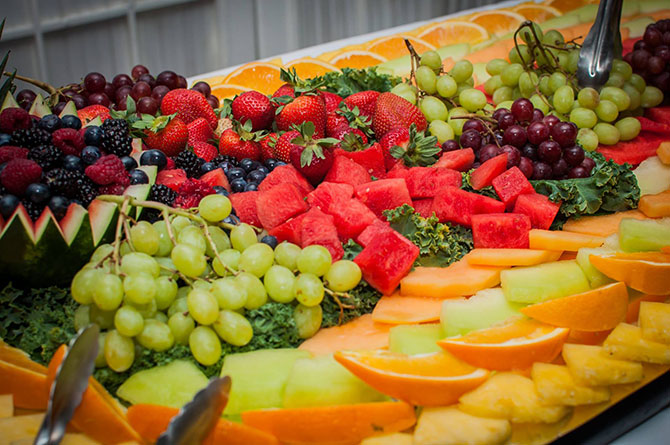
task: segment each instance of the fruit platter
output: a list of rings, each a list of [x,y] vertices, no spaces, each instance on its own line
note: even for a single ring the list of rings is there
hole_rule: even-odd
[[[624,1],[621,16],[622,52],[614,59],[604,86],[580,86],[576,75],[582,45],[600,6],[588,0],[547,0],[474,11],[328,45],[187,79],[171,70],[155,73],[141,64],[109,78],[95,71],[58,88],[13,70],[9,54],[0,63],[0,393],[0,445],[31,444],[53,407],[54,391],[78,333],[95,324],[100,331],[93,372],[62,437],[62,444],[154,444],[210,380],[227,375],[231,383],[226,405],[203,444],[371,445],[544,444],[567,439],[578,430],[606,428],[595,420],[667,381],[670,359],[670,4],[657,0]],[[635,428],[635,407],[621,422]],[[18,91],[17,79],[34,86]]]

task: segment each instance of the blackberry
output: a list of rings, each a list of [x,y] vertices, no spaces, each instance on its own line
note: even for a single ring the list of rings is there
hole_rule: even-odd
[[[129,133],[128,123],[122,119],[107,119],[100,128],[103,130],[102,142],[100,148],[109,154],[113,154],[119,157],[128,156],[132,150],[132,139]]]
[[[79,187],[79,181],[84,179],[85,177],[81,172],[68,170],[61,168],[57,168],[50,171],[45,174],[45,181],[54,195],[61,195],[73,199],[78,197]]]
[[[205,162],[204,159],[200,158],[192,151],[188,150],[184,150],[177,155],[174,159],[175,164],[176,168],[180,168],[184,170],[188,177],[198,177],[200,173],[200,169],[203,163]]]
[[[148,199],[148,200],[164,204],[170,206],[172,206],[178,194],[165,185],[152,185]],[[159,220],[162,216],[160,211],[156,209],[150,209],[146,208],[142,214],[143,218],[152,223]]]
[[[44,171],[47,171],[55,168],[61,165],[63,154],[58,148],[51,144],[44,144],[30,149],[28,155],[28,159],[32,160],[41,166]]]
[[[77,196],[72,199],[78,201],[79,201],[83,207],[88,207],[91,202],[98,196],[98,189],[95,183],[94,183],[86,176],[83,175],[76,181],[78,189]]]
[[[234,157],[220,154],[221,155],[218,155],[214,158],[210,162],[218,166],[220,164],[223,162],[228,162],[232,167],[236,167],[240,164],[239,163],[238,159]]]
[[[45,204],[37,204],[27,199],[23,199],[21,202],[26,210],[29,216],[33,222],[37,220],[40,216],[44,210]]]
[[[33,127],[28,129],[22,129],[14,131],[11,136],[10,144],[16,146],[22,147],[30,149],[42,145],[47,144],[51,142],[51,133],[38,127]]]

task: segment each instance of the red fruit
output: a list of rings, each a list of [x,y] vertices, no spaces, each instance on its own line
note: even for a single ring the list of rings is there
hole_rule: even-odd
[[[333,262],[342,258],[344,253],[341,243],[338,237],[337,229],[334,224],[333,217],[322,212],[317,208],[312,208],[302,220],[301,237],[301,244],[303,248],[312,245],[320,245],[326,248],[330,252]]]
[[[176,165],[173,159],[169,157],[167,157],[167,161],[165,169],[174,169]],[[143,150],[147,148],[145,147],[141,148],[143,149]]]
[[[484,214],[472,215],[471,220],[474,245],[475,248],[519,248],[524,249],[529,247],[529,232],[531,229],[531,222],[529,217],[524,214],[508,213],[496,213],[494,214]]]
[[[326,181],[336,183],[348,184],[352,186],[355,186],[367,183],[371,181],[371,179],[365,168],[345,156],[335,156],[331,167],[323,180]]]
[[[356,107],[358,107],[361,116],[374,117],[377,101],[380,96],[379,92],[369,90],[371,91],[364,91],[353,94],[344,99],[344,102],[351,111]]]
[[[246,158],[254,160],[260,159],[261,149],[259,143],[253,140],[243,138],[234,129],[226,129],[221,135],[219,142],[219,151],[221,154],[234,157],[239,160]]]
[[[353,197],[354,189],[351,185],[342,183],[322,182],[316,189],[307,195],[307,201],[310,207],[316,207],[326,213],[331,213],[330,209],[334,202],[348,202]]]
[[[290,183],[296,186],[303,198],[315,188],[291,165],[277,166],[272,172],[266,176],[259,186],[259,191],[264,192],[284,183]]]
[[[493,180],[507,169],[507,154],[503,153],[488,160],[482,164],[476,169],[473,171],[470,177],[470,182],[474,190],[480,190],[485,187],[491,185]]]
[[[439,159],[434,165],[434,167],[443,167],[453,169],[459,171],[467,171],[471,167],[475,160],[475,155],[472,148],[466,148],[443,153]]]
[[[101,121],[103,122],[110,117],[110,111],[108,107],[101,105],[90,105],[77,111],[78,116],[82,123],[82,125],[86,125],[97,117],[100,117]]]
[[[70,128],[62,128],[53,132],[52,137],[52,143],[65,154],[79,156],[82,150],[85,146],[83,135],[77,130]]]
[[[187,208],[185,209],[197,207],[201,199],[206,196],[215,193],[213,188],[211,186],[200,180],[189,178],[183,182],[179,188],[177,197],[174,203],[174,207]]]
[[[189,146],[193,146],[197,142],[207,142],[214,137],[212,129],[206,119],[202,118],[198,118],[193,121],[187,125],[188,133],[188,138],[187,142]]]
[[[32,183],[39,182],[42,174],[42,168],[34,161],[26,159],[17,158],[9,161],[0,173],[0,183],[11,193],[18,196],[23,194],[28,185]]]
[[[520,195],[516,201],[514,208],[514,213],[519,213],[527,215],[530,219],[532,228],[548,230],[551,226],[560,208],[560,204],[551,202],[546,196],[536,193]]]
[[[269,231],[268,234],[276,237],[279,242],[287,241],[299,246],[302,245],[302,223],[307,214],[308,213],[301,213],[282,224]]]
[[[527,194],[536,193],[532,185],[518,167],[513,167],[496,177],[492,182],[493,187],[501,201],[504,202],[507,208],[513,206],[518,197],[523,194]]]
[[[339,106],[340,102],[342,102],[343,98],[337,94],[325,91],[319,91],[319,94],[322,98],[324,102],[326,109],[326,113],[331,113],[337,110]]]
[[[295,185],[288,183],[284,183],[276,186],[267,191],[262,192],[257,201],[257,209],[258,217],[263,227],[268,230],[272,229],[287,221],[290,218],[307,210],[308,207],[298,189]]]
[[[312,122],[314,125],[314,138],[323,138],[325,134],[326,116],[326,110],[323,100],[320,96],[307,94],[297,97],[292,101],[284,106],[275,119],[278,130],[285,131],[290,130],[292,125],[301,125],[305,122]]]
[[[0,131],[4,133],[10,134],[14,131],[20,129],[29,129],[32,125],[32,119],[27,111],[22,108],[7,108],[0,113]]]
[[[26,148],[7,145],[0,147],[0,165],[13,159],[17,159],[18,158],[23,159],[27,158],[29,150]]]
[[[200,177],[199,179],[207,184],[212,187],[216,186],[220,186],[224,188],[229,192],[232,190],[225,174],[221,168],[217,168],[213,170],[208,172]]]
[[[388,172],[399,160],[391,155],[391,149],[395,146],[399,146],[404,149],[408,147],[410,140],[409,129],[402,127],[397,127],[388,132],[379,140],[379,144],[382,150],[384,158],[386,169]]]
[[[242,222],[252,225],[256,227],[261,227],[261,223],[258,217],[256,203],[261,194],[259,191],[249,191],[248,192],[234,193],[229,195],[232,206],[235,210],[238,217]]]
[[[291,164],[313,185],[318,184],[326,175],[330,169],[333,163],[333,155],[330,147],[334,141],[315,139],[315,130],[312,121],[307,121],[300,126],[300,136],[289,142],[291,145],[290,156]]]
[[[207,162],[209,162],[216,157],[219,153],[218,148],[206,142],[197,142],[193,144],[193,150],[195,154],[199,157],[203,159]]]
[[[177,116],[187,124],[198,118],[205,118],[211,127],[215,128],[217,124],[217,117],[212,107],[204,96],[197,91],[184,89],[173,89],[164,96],[161,102],[161,111],[163,115],[169,115],[177,113]]]
[[[357,128],[352,128],[347,126],[345,127],[340,127],[333,133],[332,137],[339,140],[343,142],[337,145],[340,146],[346,142],[345,147],[343,147],[349,151],[353,151],[360,150],[364,149],[368,142],[368,138],[361,130]],[[347,137],[348,135],[352,135],[352,137]]]
[[[290,142],[297,137],[300,136],[300,132],[295,130],[291,130],[284,133],[278,138],[273,150],[273,157],[279,160],[287,163],[291,162],[290,157],[291,150],[294,145]]]
[[[461,224],[469,227],[471,223],[471,216],[475,214],[492,213],[503,213],[505,209],[504,203],[488,197],[474,193],[468,192],[455,187],[446,187],[435,196],[432,209],[435,213],[440,222],[451,222]]]
[[[326,118],[326,137],[332,137],[342,128],[349,128],[349,122],[346,117],[339,113],[335,112],[328,112]]]
[[[384,155],[380,144],[375,142],[370,146],[359,151],[350,151],[340,148],[336,148],[334,151],[335,156],[344,156],[352,160],[363,167],[369,175],[373,176],[378,179],[385,178],[386,174]]]
[[[274,158],[274,149],[276,145],[277,141],[279,137],[278,137],[277,133],[270,133],[259,141],[261,152],[261,160],[265,161],[269,159]]]
[[[406,171],[404,178],[407,184],[407,187],[412,198],[432,198],[442,189],[449,186],[456,187],[461,187],[462,177],[460,172],[453,170],[444,168],[422,167],[413,167]]]
[[[395,127],[402,127],[408,129],[413,124],[415,124],[419,132],[426,130],[427,126],[427,122],[422,112],[414,105],[405,99],[392,93],[388,92],[382,94],[378,97],[373,118],[372,126],[378,140]]]
[[[99,193],[102,195],[122,195],[127,185],[121,184],[107,184],[109,185],[104,185],[99,187]]]
[[[396,178],[392,179],[384,179],[363,184],[355,187],[356,196],[374,212],[376,216],[382,219],[386,219],[383,215],[384,210],[394,209],[404,204],[411,205],[412,201],[404,179]]]
[[[355,240],[357,243],[363,247],[365,247],[369,244],[376,238],[380,235],[388,231],[393,231],[388,222],[382,221],[377,219],[361,232]]]
[[[127,180],[128,174],[120,158],[115,155],[106,155],[97,160],[93,165],[86,167],[85,174],[95,183],[99,185],[106,185],[120,183],[124,182],[125,177]]]
[[[295,88],[291,84],[287,83],[281,86],[272,94],[271,99],[274,99],[280,97],[287,96],[291,98],[295,98]],[[273,103],[274,108],[276,108],[280,105]]]
[[[413,200],[412,205],[416,213],[425,218],[430,218],[433,214],[432,205],[433,207],[433,201],[432,197],[427,199],[421,199]]]
[[[252,126],[252,131],[257,131],[267,129],[272,123],[274,118],[275,110],[267,96],[255,91],[249,91],[241,94],[234,99],[231,106],[233,116],[239,123],[245,123],[247,120],[251,120]]]
[[[178,118],[173,118],[164,126],[157,133],[150,130],[145,131],[146,136],[144,141],[147,146],[152,149],[157,149],[162,151],[168,156],[175,156],[185,149],[188,141],[189,135],[188,128],[185,122]],[[158,119],[163,119],[163,117],[159,117]]]
[[[333,202],[330,206],[328,213],[333,216],[333,220],[336,227],[338,235],[341,241],[345,242],[350,239],[355,239],[368,226],[379,220],[374,213],[365,205],[356,199],[350,199],[347,201],[341,200]]]
[[[178,192],[181,186],[188,178],[184,170],[182,169],[170,169],[166,168],[158,172],[156,180],[156,184],[160,185],[164,185],[170,188],[176,192]]]

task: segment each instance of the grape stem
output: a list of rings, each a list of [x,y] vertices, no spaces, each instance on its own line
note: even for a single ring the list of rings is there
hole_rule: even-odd
[[[234,276],[239,275],[239,271],[235,271],[224,262],[219,255],[218,250],[212,238],[207,223],[201,223],[201,227],[209,244],[213,251],[215,256],[226,270]]]
[[[121,204],[120,213],[115,232],[114,251],[113,249],[112,257],[114,261],[114,265],[116,274],[119,275],[120,273],[120,254],[119,256],[121,233],[123,228],[123,224],[125,220],[124,216],[132,198],[129,196],[121,196]]]
[[[331,296],[338,306],[340,311],[338,321],[338,325],[341,325],[343,320],[344,314],[344,309],[354,309],[356,306],[345,304],[343,304],[340,298],[352,298],[349,294],[345,293],[335,292],[329,289],[324,287],[325,293]]]
[[[417,67],[420,63],[420,57],[411,43],[408,39],[404,39],[405,44],[407,47],[410,54],[411,69],[409,79],[409,83],[417,87],[416,97],[416,101],[418,104],[419,94],[419,90],[418,85],[416,79],[415,72]]]
[[[162,209],[161,212],[163,218],[166,224],[166,229],[169,237],[173,245],[174,246],[178,245],[177,244],[172,228],[171,223],[169,220],[169,215],[166,209]]]
[[[45,82],[35,79],[17,74],[15,73],[14,78],[31,84],[47,92],[51,95],[57,93],[57,89],[51,85]],[[11,76],[13,74],[8,72],[4,72],[3,75],[7,76]]]

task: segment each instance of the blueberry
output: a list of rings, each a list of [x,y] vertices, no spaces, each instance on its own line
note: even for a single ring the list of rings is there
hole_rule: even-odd
[[[50,197],[50,192],[48,187],[46,184],[36,183],[32,183],[26,188],[25,192],[25,196],[35,204],[40,204],[45,203]]]
[[[248,174],[246,178],[248,182],[253,182],[257,184],[259,184],[265,179],[266,175],[265,173],[259,170],[253,170]]]
[[[129,156],[124,156],[120,158],[123,164],[126,171],[130,171],[138,167],[138,165],[134,158],[133,158]]]
[[[11,135],[4,133],[0,133],[0,146],[4,146],[9,144],[11,140]]]
[[[200,170],[200,175],[203,175],[207,173],[216,169],[217,167],[214,163],[210,162],[206,162],[201,165]]]
[[[140,157],[140,165],[156,165],[158,168],[158,170],[162,170],[167,164],[167,158],[165,154],[161,151],[156,149],[153,149],[144,151]]]
[[[12,214],[20,202],[19,198],[12,194],[8,194],[0,197],[0,214],[4,219],[8,219]]]
[[[255,182],[250,182],[249,184],[248,182],[244,188],[244,191],[257,191],[258,189],[258,184],[254,183]]]
[[[63,166],[66,170],[84,172],[84,166],[81,159],[74,155],[66,155],[63,160]]]
[[[282,161],[277,161],[275,165],[275,169],[277,167],[286,165],[286,163]]]
[[[38,128],[45,130],[52,133],[56,130],[61,128],[62,124],[61,120],[58,116],[54,114],[50,114],[43,117],[38,123]]]
[[[7,164],[6,162],[1,164],[0,165],[0,174],[3,171]]]
[[[219,168],[223,169],[224,173],[225,174],[227,175],[229,170],[233,167],[232,166],[228,161],[224,161],[219,164]]]
[[[142,170],[136,169],[134,169],[129,172],[130,185],[141,184],[148,184],[149,182],[149,178],[147,174]]]
[[[90,165],[94,164],[102,155],[100,149],[95,146],[85,146],[81,153],[81,159],[85,164]]]
[[[53,196],[49,201],[48,206],[56,218],[57,220],[61,220],[65,215],[69,206],[70,202],[67,198],[60,196]]]
[[[269,171],[271,171],[275,168],[277,161],[276,159],[272,158],[265,160],[265,165]]]
[[[103,131],[100,127],[96,126],[91,126],[86,129],[84,136],[84,140],[87,145],[98,146],[102,143]]]
[[[227,175],[228,179],[232,181],[236,179],[242,178],[244,177],[246,173],[242,168],[236,167],[234,168],[230,168],[228,171]]]
[[[254,169],[253,166],[254,161],[248,158],[243,158],[239,163],[239,167],[243,169],[247,172],[249,172]]]
[[[216,194],[222,195],[227,197],[228,195],[229,197],[229,193],[224,187],[220,186],[214,186],[213,188]]]
[[[237,218],[237,216],[230,214],[232,215],[227,216],[223,221],[223,223],[235,225],[239,224],[239,218]]]
[[[247,182],[242,178],[236,178],[238,179],[234,179],[231,183],[231,188],[233,192],[241,192],[245,191],[245,186],[246,188]]]
[[[81,121],[77,116],[73,115],[66,115],[61,118],[62,126],[65,128],[70,128],[78,130],[81,129],[82,125]]]
[[[262,243],[264,243],[268,245],[273,249],[275,249],[278,243],[278,241],[276,237],[271,235],[267,235],[263,237],[262,237],[260,241]]]
[[[257,167],[255,171],[260,171],[264,173],[267,177],[267,174],[271,171],[265,166],[261,165]]]

